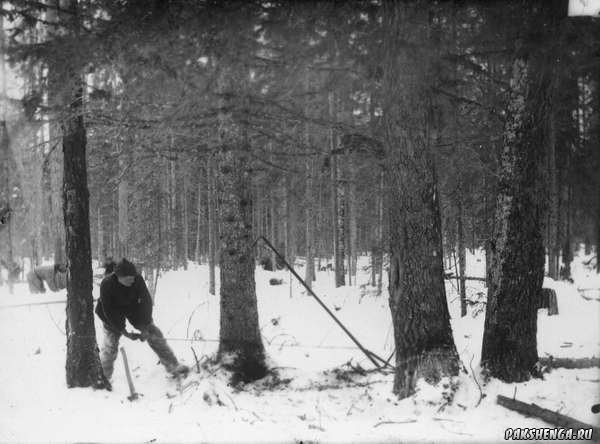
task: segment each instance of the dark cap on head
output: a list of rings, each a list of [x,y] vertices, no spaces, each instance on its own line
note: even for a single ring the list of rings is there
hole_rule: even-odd
[[[115,274],[120,277],[129,276],[133,276],[137,275],[137,270],[133,263],[124,258],[117,263],[114,269]]]

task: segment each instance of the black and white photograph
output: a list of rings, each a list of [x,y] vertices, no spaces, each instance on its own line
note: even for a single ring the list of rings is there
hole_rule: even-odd
[[[600,441],[600,0],[0,0],[0,443],[12,443],[462,443]]]

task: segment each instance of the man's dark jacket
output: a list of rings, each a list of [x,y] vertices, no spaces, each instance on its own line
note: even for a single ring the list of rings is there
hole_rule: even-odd
[[[116,274],[110,274],[102,280],[100,287],[100,297],[97,304],[95,312],[104,323],[110,328],[122,331],[125,329],[125,318],[136,328],[140,330],[152,323],[152,300],[144,280],[139,274],[135,276],[135,282],[129,287],[125,286],[118,282]]]

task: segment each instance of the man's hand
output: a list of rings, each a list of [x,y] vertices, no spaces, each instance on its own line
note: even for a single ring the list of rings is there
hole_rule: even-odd
[[[140,332],[139,337],[141,341],[145,341],[149,339],[151,336],[150,332],[146,329],[142,329]]]

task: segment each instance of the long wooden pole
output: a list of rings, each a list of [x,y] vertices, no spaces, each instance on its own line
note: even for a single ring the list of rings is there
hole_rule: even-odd
[[[263,240],[271,250],[273,250],[275,253],[288,268],[289,270],[315,299],[321,306],[333,319],[373,364],[379,369],[381,368],[377,361],[373,358],[376,358],[385,363],[386,361],[364,347],[352,334],[331,311],[312,290],[296,272],[287,262],[285,259],[264,236],[260,236],[257,240]]]

